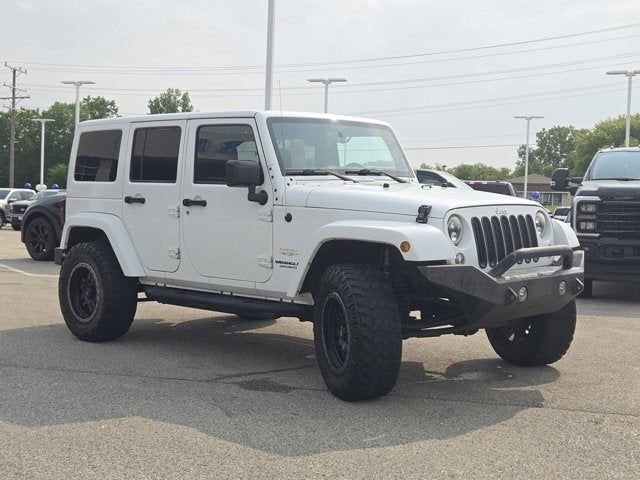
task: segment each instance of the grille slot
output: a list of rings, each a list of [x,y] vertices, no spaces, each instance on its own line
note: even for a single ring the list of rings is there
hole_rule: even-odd
[[[538,242],[533,217],[529,215],[508,216],[502,216],[480,217],[471,217],[471,223],[475,240],[479,266],[484,269],[488,265],[492,267],[515,250],[525,247],[538,247]],[[534,262],[539,261],[535,257]],[[527,260],[528,264],[532,260]]]

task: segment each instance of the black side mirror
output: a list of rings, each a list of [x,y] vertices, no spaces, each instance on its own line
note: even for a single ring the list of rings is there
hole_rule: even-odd
[[[241,160],[229,160],[226,164],[226,185],[232,187],[248,187],[249,191],[247,198],[250,201],[259,203],[261,205],[265,205],[268,200],[268,194],[264,191],[256,192],[256,186],[261,183],[261,171],[259,163],[253,161]]]
[[[565,168],[558,168],[553,172],[552,177],[550,184],[551,190],[556,191],[567,191],[569,187],[569,169]]]

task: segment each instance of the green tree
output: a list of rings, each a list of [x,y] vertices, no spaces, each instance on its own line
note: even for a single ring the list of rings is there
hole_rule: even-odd
[[[529,161],[529,173],[537,173],[550,176],[556,168],[567,166],[569,157],[575,148],[576,138],[586,131],[576,129],[572,126],[561,126],[557,125],[547,129],[544,128],[536,134],[536,147],[530,148]],[[518,159],[514,173],[515,176],[520,176],[524,174],[525,145],[521,145],[518,149]]]
[[[442,171],[446,171],[446,165],[441,164],[436,162],[435,166],[423,162],[420,166],[419,168],[422,169],[431,170]]]
[[[68,169],[68,163],[59,163],[48,169],[45,178],[46,182],[45,183],[50,186],[54,184],[58,184],[60,188],[66,188]]]
[[[187,91],[183,92],[176,88],[168,88],[167,90],[156,97],[148,101],[149,114],[177,113],[180,112],[190,112],[194,109]]]
[[[60,164],[68,165],[73,138],[75,118],[75,104],[55,101],[48,109],[40,111],[36,109],[23,109],[17,115],[15,155],[15,184],[19,186],[26,182],[36,185],[39,181],[41,132],[39,123],[31,120],[38,118],[49,118],[54,120],[46,124],[45,145],[45,168],[50,169]],[[118,108],[113,100],[108,100],[103,97],[89,97],[84,97],[80,113],[81,120],[112,117],[118,114]],[[0,185],[9,185],[9,153],[10,117],[7,112],[0,112]]]
[[[572,175],[581,176],[585,173],[595,153],[601,148],[616,147],[624,146],[625,142],[626,124],[626,116],[619,116],[614,118],[608,118],[601,121],[596,124],[593,129],[580,132],[577,136],[574,150],[570,153],[568,165],[571,170]],[[638,146],[640,143],[640,114],[636,114],[631,117],[631,131],[630,146]]]
[[[118,108],[114,100],[108,100],[104,97],[100,96],[92,97],[87,95],[82,101],[80,113],[81,120],[88,120],[95,119],[110,118],[118,116]]]
[[[448,172],[460,179],[465,180],[503,180],[511,177],[512,173],[510,169],[505,167],[498,168],[482,163],[477,163],[475,164],[462,164],[448,169]]]

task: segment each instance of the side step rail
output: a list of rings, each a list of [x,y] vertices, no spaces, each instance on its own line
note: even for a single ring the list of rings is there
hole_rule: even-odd
[[[279,301],[274,301],[208,292],[204,292],[157,286],[143,286],[147,299],[161,303],[241,315],[253,315],[258,314],[262,316],[310,318],[312,314],[312,306]]]

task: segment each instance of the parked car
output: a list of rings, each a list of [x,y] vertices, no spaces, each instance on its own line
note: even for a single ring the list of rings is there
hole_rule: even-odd
[[[471,187],[461,180],[449,173],[442,171],[418,169],[416,172],[416,176],[419,182],[423,184],[465,189],[471,189]]]
[[[469,186],[475,190],[506,195],[511,196],[517,196],[517,192],[511,183],[503,181],[465,181]]]
[[[35,191],[28,189],[0,188],[0,229],[6,223],[8,218],[10,205],[17,201],[26,200],[30,200],[35,195]]]
[[[551,218],[564,222],[569,214],[571,210],[571,207],[557,207]]]
[[[552,219],[539,204],[522,198],[493,196],[463,188],[423,187],[418,181],[390,126],[380,121],[330,115],[255,111],[174,114],[85,121],[76,126],[67,184],[67,216],[55,260],[61,267],[58,290],[61,312],[70,332],[82,341],[109,341],[126,334],[134,318],[141,292],[150,301],[224,312],[251,319],[294,317],[313,323],[316,358],[327,388],[339,398],[352,402],[384,396],[394,387],[400,370],[403,339],[447,334],[470,335],[485,329],[493,349],[506,361],[523,366],[542,366],[560,360],[572,342],[576,320],[575,296],[582,290],[582,254],[572,229]]]
[[[11,204],[9,208],[9,212],[7,218],[7,222],[11,224],[14,230],[20,230],[23,216],[28,207],[35,201],[40,198],[47,196],[58,194],[61,190],[45,190],[37,193],[30,199],[17,201]]]
[[[582,297],[590,297],[593,293],[593,281],[616,281],[628,283],[640,283],[640,147],[635,147],[601,149],[596,153],[583,177],[571,177],[568,169],[562,167],[553,172],[550,189],[558,191],[568,191],[574,196],[572,201],[571,222],[585,254],[585,286]]]
[[[22,219],[21,240],[25,245],[30,256],[36,261],[49,261],[54,259],[54,250],[59,244],[65,219],[66,192],[58,191],[52,195],[43,195],[33,202],[25,212]]]

